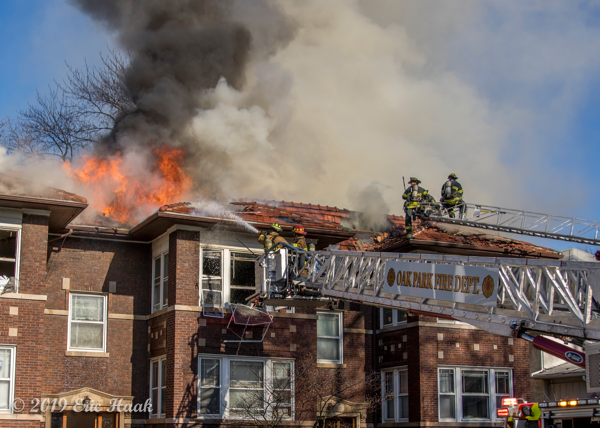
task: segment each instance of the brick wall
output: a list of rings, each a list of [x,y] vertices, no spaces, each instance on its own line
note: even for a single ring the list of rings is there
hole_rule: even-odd
[[[169,234],[169,282],[168,299],[169,305],[182,305],[197,306],[199,301],[199,286],[198,282],[199,270],[199,253],[200,249],[199,244],[200,236],[198,232],[182,230],[178,230]]]
[[[23,400],[24,408],[20,413],[28,414],[33,405],[32,400],[41,398],[42,384],[43,350],[44,326],[42,321],[43,317],[45,302],[40,300],[14,299],[0,298],[0,344],[16,345],[16,356],[14,397]],[[20,293],[40,295],[44,294],[46,266],[46,245],[48,233],[48,216],[23,214],[20,261]],[[0,414],[0,427],[40,427],[40,422],[34,421],[28,421],[2,420]]]
[[[436,319],[432,317],[422,317],[409,316],[408,325],[415,325],[407,328],[398,327],[385,329],[377,335],[378,344],[377,351],[383,358],[379,366],[380,370],[393,367],[406,365],[408,369],[409,401],[409,422],[425,421],[435,423],[438,419],[438,382],[437,371],[439,366],[461,366],[504,367],[512,369],[513,377],[514,395],[528,400],[530,393],[529,370],[529,347],[526,341],[491,334],[478,330],[440,323],[430,326],[417,326],[415,322],[435,323]],[[479,349],[475,350],[477,344]]]

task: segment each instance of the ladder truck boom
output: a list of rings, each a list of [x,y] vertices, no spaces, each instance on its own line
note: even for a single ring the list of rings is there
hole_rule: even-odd
[[[308,252],[288,245],[282,250],[269,249],[259,259],[257,274],[257,289],[263,304],[273,306],[322,307],[338,301],[354,302],[379,307],[398,309],[413,313],[460,321],[497,335],[519,337],[532,342],[535,347],[577,365],[585,367],[585,354],[546,338],[541,335],[565,338],[576,345],[583,346],[584,342],[600,340],[600,307],[593,296],[600,295],[600,263],[426,254],[337,251],[338,250]],[[497,274],[497,282],[493,285],[494,292],[486,302],[474,303],[460,296],[461,301],[451,301],[442,295],[442,278],[422,273],[419,278],[427,278],[427,285],[413,283],[406,287],[398,287],[399,292],[392,292],[391,283],[400,282],[400,276],[390,272],[396,262],[406,262],[415,271],[441,271],[453,269],[457,272],[468,272],[480,269]],[[456,275],[454,283],[448,279],[457,295],[463,294],[467,276]],[[473,280],[473,298],[482,298],[484,284]],[[438,290],[433,290],[434,281],[440,280]],[[422,292],[437,292],[428,297]]]
[[[425,210],[420,217],[433,221],[484,229],[488,230],[563,241],[591,245],[600,245],[600,222],[571,217],[559,216],[480,204],[473,204],[469,203],[467,213],[460,219],[443,216],[442,212],[434,210]]]

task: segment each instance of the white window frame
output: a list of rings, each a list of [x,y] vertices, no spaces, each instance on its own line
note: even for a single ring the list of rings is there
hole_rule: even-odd
[[[8,409],[0,409],[0,414],[10,414],[14,413],[14,409],[12,405],[14,402],[15,379],[16,367],[15,369],[16,361],[16,345],[10,345],[0,344],[0,349],[7,350],[11,351],[10,360],[10,372],[8,378],[0,378],[0,380],[5,381],[9,380],[9,405]]]
[[[221,277],[211,277],[215,279],[221,278],[221,302],[224,307],[231,307],[231,267],[232,253],[253,254],[243,247],[225,246],[211,245],[209,246],[200,247],[199,272],[199,305],[203,306],[202,285],[203,281],[209,278],[208,276],[204,275],[203,268],[203,260],[205,252],[221,252]],[[268,307],[272,310],[274,308]],[[294,312],[292,309],[290,312]]]
[[[467,366],[444,366],[440,365],[437,370],[438,384],[438,422],[472,422],[477,423],[485,421],[492,422],[502,421],[502,418],[497,418],[496,397],[496,372],[509,372],[509,394],[497,394],[500,396],[512,396],[514,390],[513,375],[513,368],[497,367]],[[480,371],[488,371],[488,412],[489,418],[463,418],[462,401],[463,394],[462,389],[462,371],[469,371],[473,370]],[[455,418],[442,418],[440,412],[439,399],[440,395],[454,395],[455,413]],[[440,394],[440,370],[454,370],[454,394],[450,393]],[[467,395],[486,395],[484,394],[464,394]]]
[[[319,336],[317,332],[317,345],[319,338],[330,339],[337,339],[338,341],[340,360],[330,360],[318,358],[317,354],[317,362],[320,363],[343,364],[344,357],[343,352],[344,348],[343,325],[343,312],[333,311],[317,311],[317,316],[321,313],[331,315],[335,315],[338,317],[339,329],[339,337],[331,336]]]
[[[228,287],[225,287],[226,279],[228,280],[229,273],[224,269],[227,250],[221,248],[205,247],[200,247],[199,274],[199,305],[203,306],[203,282],[209,278],[221,280],[221,305],[229,301],[229,292]],[[206,252],[220,252],[221,256],[220,277],[205,275],[203,269],[204,256]]]
[[[164,272],[164,267],[165,257],[169,257],[169,251],[165,251],[153,257],[152,262],[151,294],[152,305],[151,310],[152,313],[162,309],[168,306],[168,276],[165,277]],[[156,278],[156,260],[159,259],[160,274],[158,286],[155,282]],[[159,289],[159,302],[154,301],[155,295],[154,290],[157,285]]]
[[[166,385],[161,384],[163,368],[163,362],[165,371],[166,371],[166,355],[161,356],[150,359],[149,389],[149,398],[152,404],[152,409],[149,414],[150,419],[154,418],[159,419],[166,417],[166,413],[159,413],[162,406],[162,402],[161,393],[163,389],[165,392],[165,402],[166,400]],[[153,366],[154,362],[158,364],[158,377],[157,388],[153,387]],[[157,399],[158,403],[154,403],[154,401],[152,398],[154,389],[158,391],[157,395]],[[157,413],[153,413],[155,409],[159,409]],[[166,375],[165,377],[165,384],[166,382]]]
[[[401,373],[405,373],[408,377],[408,367],[406,366],[388,369],[381,371],[381,379],[382,385],[381,389],[382,397],[382,423],[401,422],[409,422],[409,417],[400,418],[399,411],[399,397],[409,397],[408,386],[406,392],[400,393],[401,382],[400,381]],[[386,393],[386,376],[388,373],[392,373],[393,385],[394,418],[387,418],[387,408],[388,404],[386,398],[389,396]]]
[[[81,292],[77,291],[75,292],[70,292],[69,295],[68,320],[67,350],[72,351],[106,353],[107,343],[107,322],[108,316],[107,297],[105,293]],[[72,322],[101,324],[98,322],[72,320],[73,296],[88,296],[101,297],[103,300],[103,322],[102,320],[103,328],[103,338],[102,342],[103,346],[102,349],[98,348],[79,348],[71,347],[71,328]]]
[[[21,248],[22,232],[22,228],[15,225],[8,225],[0,222],[0,230],[4,231],[13,232],[17,232],[16,244],[16,248],[14,260],[11,258],[0,258],[0,262],[1,261],[15,262],[15,275],[14,277],[16,281],[15,288],[15,293],[19,293],[20,264]]]
[[[281,358],[260,358],[244,356],[228,356],[209,354],[198,354],[197,411],[198,419],[228,419],[249,420],[249,418],[238,415],[230,415],[229,408],[226,404],[230,402],[229,391],[230,393],[230,365],[232,361],[254,363],[259,362],[263,362],[263,388],[266,394],[273,389],[273,363],[289,363],[291,366],[291,378],[290,382],[291,386],[291,417],[284,416],[283,420],[290,421],[295,420],[295,397],[294,360]],[[203,359],[219,360],[220,372],[220,393],[219,397],[220,403],[220,414],[201,414],[201,385],[202,381],[201,376],[201,363]],[[204,387],[207,388],[217,388],[215,387]]]
[[[404,325],[408,323],[406,319],[402,320],[399,320],[399,310],[397,309],[392,309],[392,323],[390,324],[385,324],[384,319],[384,308],[380,308],[380,329],[392,327],[400,325]]]

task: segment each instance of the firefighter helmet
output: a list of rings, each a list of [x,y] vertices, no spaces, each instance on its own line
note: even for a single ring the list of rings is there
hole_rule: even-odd
[[[271,226],[271,229],[277,232],[281,232],[282,231],[282,227],[277,223],[273,223]]]
[[[295,226],[293,230],[293,232],[296,234],[305,235],[308,233],[304,230],[303,226]]]
[[[418,184],[422,182],[418,179],[419,178],[414,177],[410,177],[409,182],[409,183],[416,182]]]
[[[456,174],[455,173],[451,173],[448,177],[448,179],[454,179],[454,180],[458,178]]]

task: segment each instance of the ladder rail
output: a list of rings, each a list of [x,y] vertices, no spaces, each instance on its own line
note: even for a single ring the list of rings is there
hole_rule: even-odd
[[[321,299],[325,304],[328,299],[340,299],[360,303],[406,310],[457,319],[498,334],[509,335],[508,325],[513,321],[520,323],[525,322],[529,329],[554,334],[600,340],[600,319],[593,293],[592,273],[600,273],[600,263],[465,256],[341,251],[318,251],[310,253],[289,250],[290,260],[303,254],[307,261],[306,268],[290,281],[307,284],[318,296],[311,299]],[[391,295],[384,292],[384,285],[386,281],[386,264],[387,260],[459,265],[497,267],[500,274],[496,308],[419,298],[404,295]],[[307,301],[305,296],[271,297],[268,288],[271,283],[265,281],[266,299],[285,299],[287,306],[294,306],[294,301]],[[258,262],[263,263],[267,258],[263,255]]]
[[[576,238],[583,238],[596,241],[593,245],[599,245],[600,222],[573,217],[559,216],[547,214],[479,204],[467,204],[475,208],[472,214],[461,220],[451,221],[456,224],[465,220],[469,222],[468,226],[479,227],[477,223],[484,225],[496,225],[500,231],[506,231],[510,233],[521,233],[516,230],[529,231],[540,235],[536,236],[565,240],[569,240],[569,237]],[[437,221],[444,221],[442,216],[432,216],[431,218]],[[515,229],[514,232],[510,230],[504,230],[504,228]]]

